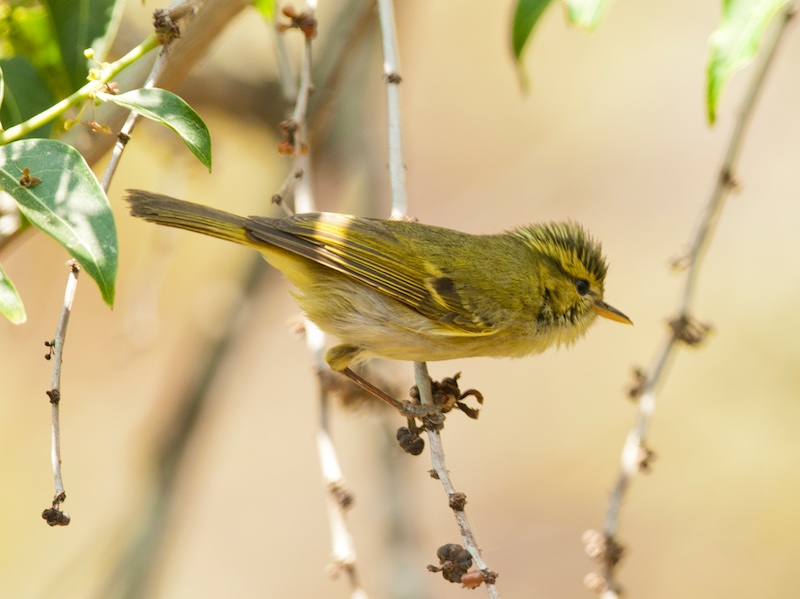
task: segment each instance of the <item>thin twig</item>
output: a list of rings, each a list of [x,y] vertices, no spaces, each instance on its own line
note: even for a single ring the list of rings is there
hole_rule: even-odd
[[[311,191],[308,154],[309,150],[306,144],[306,120],[310,95],[313,89],[312,74],[312,41],[316,34],[316,23],[315,18],[316,0],[308,0],[302,14],[298,16],[313,24],[313,35],[305,34],[297,93],[286,99],[295,101],[291,118],[280,125],[288,139],[281,144],[293,157],[293,166],[279,189],[272,197],[272,202],[279,205],[289,214],[313,211],[315,205]]]
[[[392,0],[377,0],[384,60],[383,65],[384,75],[387,85],[388,145],[390,182],[392,203],[392,218],[398,218],[407,216],[406,176],[402,143],[401,128],[399,85],[401,80],[397,47],[393,5]]]
[[[392,202],[392,218],[400,218],[407,216],[406,173],[402,144],[400,104],[399,91],[400,77],[393,4],[391,0],[377,0],[382,42],[384,76],[386,80],[389,157],[389,167]],[[489,596],[496,599],[499,595],[495,582],[497,574],[491,571],[484,561],[463,507],[467,498],[462,494],[456,492],[449,478],[445,462],[445,455],[438,426],[426,426],[433,467],[446,492],[464,543],[464,547],[468,550],[478,568],[483,574]],[[431,380],[428,374],[426,362],[416,362],[414,366],[416,382],[422,404],[433,405]]]
[[[440,480],[449,500],[449,504],[453,511],[464,545],[472,557],[476,566],[483,575],[489,597],[495,599],[499,596],[499,592],[494,582],[497,576],[488,566],[483,559],[473,532],[464,509],[466,502],[466,496],[462,493],[457,492],[449,477],[449,473],[446,465],[445,454],[438,427],[426,427],[429,443],[432,467],[436,478]],[[425,405],[433,405],[433,400],[431,388],[431,380],[429,376],[426,363],[417,361],[414,365],[417,386],[421,403]]]
[[[73,302],[75,296],[80,268],[76,260],[72,259],[66,263],[70,270],[60,317],[56,329],[54,341],[45,343],[52,349],[52,354],[47,354],[48,359],[52,358],[54,363],[50,390],[46,392],[50,399],[51,407],[51,430],[52,434],[51,457],[54,480],[55,492],[51,508],[45,509],[42,515],[50,526],[61,525],[68,525],[70,521],[69,515],[61,511],[60,507],[66,498],[61,469],[60,416],[61,384],[61,369],[63,358],[63,349],[66,338],[66,333]]]
[[[60,504],[66,498],[61,473],[60,424],[59,412],[60,398],[60,377],[62,358],[62,350],[66,332],[66,328],[77,284],[77,278],[80,268],[75,260],[68,261],[70,271],[64,305],[53,345],[54,350],[53,355],[54,364],[53,383],[49,392],[52,409],[52,461],[56,488],[52,508],[42,513],[50,525],[69,523],[69,516],[59,511]],[[114,174],[121,159],[122,153],[138,117],[138,113],[132,111],[118,136],[118,140],[104,174],[101,184],[103,191],[107,193]],[[169,44],[165,44],[162,48],[144,87],[153,87],[163,69]],[[138,52],[129,54],[137,58],[153,47],[154,38],[150,39],[136,48]]]
[[[638,412],[635,425],[628,435],[621,456],[621,470],[610,496],[603,528],[604,548],[595,555],[603,565],[598,584],[591,585],[606,599],[618,599],[621,587],[616,578],[616,569],[623,549],[616,538],[619,526],[619,517],[624,497],[634,475],[646,469],[650,453],[645,444],[650,422],[656,407],[656,390],[665,378],[668,364],[679,343],[695,345],[702,340],[709,327],[694,320],[690,313],[695,289],[706,248],[710,242],[727,197],[736,186],[734,174],[738,158],[742,148],[746,129],[750,122],[759,95],[781,39],[794,13],[794,8],[791,3],[785,6],[774,33],[765,48],[742,103],[715,186],[703,210],[697,227],[691,240],[689,252],[682,262],[686,267],[683,289],[679,298],[677,315],[670,323],[670,331],[655,354],[649,371],[641,375],[641,383],[635,391],[638,402]]]
[[[316,436],[319,459],[324,481],[327,487],[328,501],[328,516],[331,534],[333,562],[330,569],[332,575],[336,576],[342,572],[347,575],[351,589],[351,599],[362,598],[366,599],[367,595],[362,586],[358,574],[355,549],[352,536],[349,531],[345,517],[347,510],[352,506],[353,497],[345,483],[335,448],[327,430],[321,428]]]
[[[131,111],[117,136],[117,140],[108,164],[105,170],[101,184],[102,189],[107,193],[112,179],[121,160],[122,154],[132,134],[134,128],[140,116],[137,111]],[[180,37],[176,34],[164,43],[143,87],[148,90],[155,87],[167,64],[167,58],[173,41]],[[195,0],[186,0],[183,2],[177,3],[168,10],[175,15],[179,15],[181,20],[194,15],[202,2]]]
[[[309,212],[315,210],[315,204],[311,188],[311,179],[309,153],[306,143],[306,118],[310,95],[313,88],[312,75],[312,39],[306,36],[302,60],[299,87],[294,111],[292,117],[292,122],[296,126],[295,141],[294,164],[293,172],[289,176],[296,184],[294,188],[294,207],[296,212]],[[306,11],[313,20],[316,7],[316,0],[309,0],[306,5]]]

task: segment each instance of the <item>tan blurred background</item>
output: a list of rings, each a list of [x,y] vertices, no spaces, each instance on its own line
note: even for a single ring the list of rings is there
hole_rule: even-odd
[[[421,221],[474,232],[491,232],[532,221],[572,217],[601,238],[611,266],[606,298],[633,318],[633,329],[601,321],[578,346],[519,361],[474,360],[429,365],[435,378],[463,371],[463,385],[480,389],[487,399],[479,421],[450,417],[443,435],[454,484],[468,495],[468,513],[504,597],[575,598],[591,596],[581,581],[594,565],[583,553],[581,533],[601,526],[623,443],[636,411],[624,396],[634,365],[647,365],[664,336],[664,323],[677,305],[679,281],[667,264],[682,252],[713,183],[749,71],[738,75],[723,94],[718,123],[712,130],[704,122],[704,74],[708,36],[719,20],[717,1],[617,2],[595,35],[569,30],[555,6],[544,19],[526,56],[532,93],[521,93],[508,48],[511,2],[405,0],[397,3],[410,212]],[[214,174],[205,173],[171,132],[145,124],[136,131],[110,192],[119,226],[120,264],[116,307],[108,311],[89,277],[82,276],[65,348],[62,414],[63,459],[70,527],[51,530],[38,516],[52,498],[47,390],[52,366],[41,357],[55,327],[66,281],[65,254],[51,239],[37,235],[1,259],[27,305],[28,322],[19,328],[0,321],[0,482],[0,597],[113,597],[101,585],[152,508],[150,484],[187,380],[204,361],[227,313],[240,295],[251,255],[247,250],[131,220],[121,203],[124,188],[141,187],[244,213],[264,213],[289,164],[275,153],[277,123],[282,105],[261,106],[275,73],[271,34],[252,9],[235,20],[179,89],[210,127],[214,145]],[[623,510],[620,537],[629,547],[620,575],[631,598],[786,597],[796,595],[800,545],[800,310],[800,228],[799,35],[790,30],[756,112],[737,175],[743,187],[726,206],[697,290],[696,315],[716,328],[706,347],[680,351],[661,392],[649,443],[657,455],[652,474],[635,480]],[[152,533],[165,537],[148,597],[348,597],[347,583],[327,576],[330,547],[325,502],[314,442],[317,423],[316,386],[305,345],[285,325],[297,311],[279,274],[271,273],[241,317],[243,324],[226,355],[175,485],[176,506]],[[357,499],[349,518],[366,588],[375,599],[406,596],[392,590],[411,588],[414,597],[458,598],[467,592],[425,571],[439,545],[459,538],[441,486],[428,478],[428,454],[413,459],[386,447],[386,421],[371,409],[353,413],[335,410],[333,429],[346,477]],[[355,58],[333,110],[331,136],[312,153],[319,162],[312,178],[321,209],[387,215],[384,94],[375,30]],[[412,552],[398,579],[390,548],[390,494],[405,509]],[[125,30],[146,29],[152,7],[130,2]],[[320,44],[342,3],[322,3]],[[411,366],[399,365],[405,386],[410,384]]]

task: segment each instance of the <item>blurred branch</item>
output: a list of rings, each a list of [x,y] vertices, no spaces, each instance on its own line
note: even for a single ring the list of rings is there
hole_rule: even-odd
[[[326,484],[328,513],[331,537],[333,562],[330,569],[331,575],[335,577],[344,572],[347,576],[351,591],[350,599],[367,599],[367,593],[362,587],[357,567],[355,547],[352,536],[349,531],[345,517],[346,513],[353,504],[354,498],[346,484],[339,464],[337,453],[326,427],[322,426],[317,434],[317,447],[323,478]],[[326,393],[325,402],[330,401]]]
[[[170,397],[176,406],[173,420],[163,427],[164,435],[157,450],[153,452],[156,469],[155,481],[150,490],[147,504],[132,511],[133,517],[139,515],[141,521],[133,522],[135,535],[109,571],[106,579],[94,596],[103,599],[118,597],[133,599],[153,596],[152,583],[158,578],[159,570],[164,563],[165,542],[171,538],[171,527],[174,523],[173,517],[180,508],[175,502],[175,489],[178,485],[180,473],[185,471],[185,462],[189,456],[189,448],[207,409],[213,400],[211,392],[220,373],[225,368],[227,359],[239,339],[246,324],[240,316],[250,308],[269,268],[258,254],[253,254],[251,266],[246,276],[239,299],[226,315],[221,334],[209,348],[208,353],[194,360],[195,368],[186,383],[176,387],[184,389],[179,397]]]
[[[765,46],[762,57],[756,68],[740,108],[733,132],[712,193],[703,209],[699,223],[691,239],[689,253],[675,265],[685,269],[684,286],[679,298],[677,315],[670,320],[668,333],[654,357],[649,371],[637,374],[637,380],[630,395],[638,400],[638,413],[636,422],[626,439],[621,457],[621,470],[610,496],[602,535],[590,530],[584,537],[588,554],[599,562],[601,571],[587,576],[587,585],[606,599],[618,599],[622,588],[616,577],[617,568],[623,553],[623,547],[616,538],[619,526],[619,517],[625,495],[632,479],[638,473],[647,471],[653,452],[646,447],[647,432],[656,406],[656,389],[664,381],[670,359],[679,345],[698,346],[705,338],[711,327],[696,320],[691,314],[694,292],[705,252],[711,240],[727,197],[737,186],[735,175],[737,161],[743,145],[745,131],[751,120],[755,106],[780,42],[794,13],[792,3],[786,5],[771,38]]]
[[[355,546],[347,525],[346,513],[352,505],[354,499],[344,480],[334,444],[330,436],[329,423],[329,413],[331,389],[323,356],[326,339],[324,333],[312,322],[305,318],[304,327],[307,347],[312,357],[318,377],[320,416],[320,427],[316,437],[320,465],[326,486],[326,499],[332,549],[331,575],[335,577],[344,571],[349,582],[351,599],[367,599],[367,594],[362,585],[358,571]],[[299,29],[305,37],[298,83],[293,112],[290,119],[281,123],[281,129],[287,136],[278,146],[280,153],[293,156],[293,165],[278,192],[272,196],[272,202],[280,205],[287,213],[315,211],[315,204],[310,178],[310,152],[307,142],[307,116],[310,97],[313,90],[312,57],[313,40],[317,37],[316,0],[307,0],[303,13],[298,13],[288,5],[282,10],[284,16],[291,20],[291,25],[278,25],[276,29],[279,33],[291,28]],[[291,207],[289,199],[294,199]]]

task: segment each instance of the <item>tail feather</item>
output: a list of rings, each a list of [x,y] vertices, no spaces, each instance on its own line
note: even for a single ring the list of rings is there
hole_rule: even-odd
[[[254,245],[247,235],[246,228],[247,219],[230,213],[166,196],[141,190],[130,189],[126,198],[130,205],[130,215],[161,225],[184,229],[250,246]]]

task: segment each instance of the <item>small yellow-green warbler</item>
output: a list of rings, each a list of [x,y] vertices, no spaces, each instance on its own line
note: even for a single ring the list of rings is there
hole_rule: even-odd
[[[494,235],[475,235],[418,223],[393,220],[377,220],[331,213],[306,213],[284,218],[242,217],[207,207],[140,190],[130,190],[127,198],[132,215],[158,224],[190,230],[255,248],[297,288],[296,299],[311,321],[341,341],[326,353],[326,360],[333,370],[345,371],[352,362],[374,357],[421,362],[479,356],[518,357],[543,351],[551,345],[570,344],[584,334],[597,315],[623,323],[632,323],[626,316],[603,301],[607,266],[599,244],[578,225],[570,222],[533,225]]]

